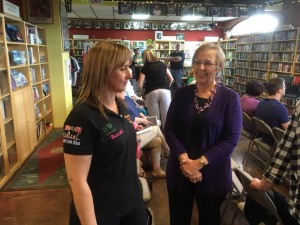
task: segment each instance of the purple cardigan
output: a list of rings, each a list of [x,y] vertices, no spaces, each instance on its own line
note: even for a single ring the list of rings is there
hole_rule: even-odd
[[[231,154],[235,147],[239,139],[242,123],[242,114],[240,104],[239,95],[235,92],[219,84],[218,83],[217,91],[210,107],[206,115],[207,119],[210,123],[204,124],[206,132],[205,134],[198,133],[201,141],[202,147],[199,151],[199,157],[204,154],[210,163],[201,170],[203,176],[203,180],[196,184],[196,191],[201,194],[205,194],[213,196],[225,196],[231,189],[232,180],[231,165]],[[194,96],[195,85],[190,85],[177,90],[173,98],[168,111],[165,127],[165,136],[171,151],[168,161],[167,168],[167,184],[168,188],[176,190],[181,190],[184,179],[186,179],[179,168],[178,156],[186,152],[186,146],[188,146],[190,136],[194,106],[193,100]]]

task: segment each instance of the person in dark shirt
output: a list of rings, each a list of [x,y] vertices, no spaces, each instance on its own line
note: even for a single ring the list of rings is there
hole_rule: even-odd
[[[182,78],[184,66],[185,54],[182,50],[181,52],[181,43],[177,43],[176,46],[176,51],[171,52],[169,59],[170,63],[170,70],[173,77],[176,83],[177,87],[181,87],[182,85]]]
[[[111,42],[99,42],[90,49],[86,59],[83,74],[83,84],[81,93],[76,104],[68,116],[64,124],[63,138],[64,155],[67,174],[73,197],[70,209],[70,225],[90,224],[88,225],[110,225],[114,224],[123,225],[138,225],[147,224],[147,210],[143,201],[137,171],[137,162],[136,158],[137,142],[136,132],[133,125],[127,118],[129,114],[123,100],[117,97],[117,93],[125,91],[126,86],[132,76],[132,72],[130,68],[131,60],[131,52],[127,47]]]
[[[255,116],[262,120],[272,128],[277,127],[281,129],[286,130],[290,122],[287,109],[283,103],[279,102],[284,95],[286,86],[285,85],[284,79],[280,77],[275,77],[277,78],[272,78],[267,82],[266,86],[266,90],[268,94],[268,97],[260,101],[257,106]],[[274,142],[273,138],[270,137],[263,134],[260,134],[263,140],[264,141],[272,145]]]

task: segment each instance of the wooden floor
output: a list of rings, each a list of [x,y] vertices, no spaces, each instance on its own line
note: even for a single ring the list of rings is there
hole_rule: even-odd
[[[65,188],[63,189],[33,190],[23,191],[0,192],[0,225],[67,225],[68,223],[69,204],[71,197],[70,188]],[[157,178],[153,180],[153,184],[152,199],[146,204],[154,211],[155,223],[157,225],[169,225],[169,217],[166,184],[165,179]],[[242,139],[241,139],[232,156],[241,165],[248,142]],[[228,224],[231,219],[232,215],[235,210],[235,204],[230,204],[228,209],[225,214],[224,219],[224,224]],[[235,225],[248,225],[248,224],[242,215],[238,215]],[[192,225],[197,225],[198,221],[196,213],[194,213],[193,218]],[[167,160],[162,158],[162,165],[165,167]]]

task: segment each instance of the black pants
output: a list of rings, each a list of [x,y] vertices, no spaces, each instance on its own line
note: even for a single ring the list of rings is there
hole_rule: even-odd
[[[138,207],[130,212],[130,213],[120,216],[101,216],[97,217],[97,224],[100,225],[149,225],[147,224],[148,218],[148,211],[144,203]],[[73,203],[71,203],[69,225],[81,225],[80,221],[76,212],[76,210]]]
[[[216,197],[204,195],[196,195],[195,188],[196,185],[188,181],[183,185],[183,188],[181,192],[174,190],[168,189],[169,199],[170,223],[170,225],[191,225],[191,220],[194,202],[195,198],[198,207],[199,221],[198,225],[220,225],[220,208],[222,204],[226,197]]]

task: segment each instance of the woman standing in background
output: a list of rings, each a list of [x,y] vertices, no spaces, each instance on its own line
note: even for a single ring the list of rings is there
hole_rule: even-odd
[[[144,92],[146,99],[145,103],[148,110],[149,116],[157,116],[157,118],[161,120],[163,128],[165,123],[166,119],[167,112],[171,101],[171,96],[170,87],[173,81],[173,78],[169,70],[165,64],[157,59],[157,58],[151,50],[145,50],[142,54],[144,65],[141,71],[138,82],[139,89],[143,90],[144,81],[146,80],[145,85],[145,90]]]

